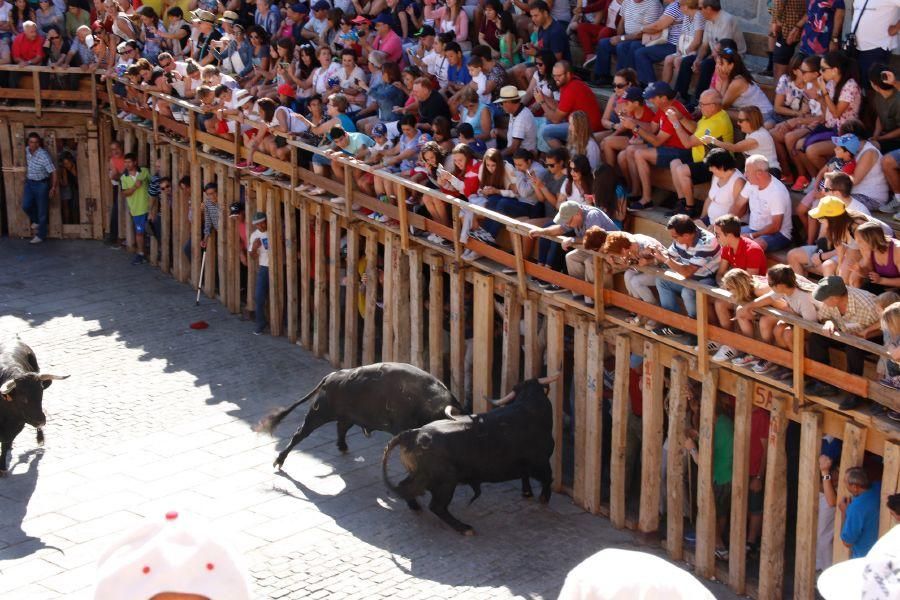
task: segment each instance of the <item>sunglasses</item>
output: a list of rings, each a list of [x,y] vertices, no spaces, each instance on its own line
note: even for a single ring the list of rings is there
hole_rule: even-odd
[[[625,83],[616,83],[615,85],[614,83],[614,88],[619,89],[623,89],[629,86]]]
[[[49,41],[60,39],[60,36],[48,36],[45,38]]]

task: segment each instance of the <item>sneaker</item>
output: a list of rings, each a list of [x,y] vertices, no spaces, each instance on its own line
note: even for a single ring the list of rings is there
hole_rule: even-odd
[[[716,548],[715,553],[716,557],[721,560],[728,560],[729,556],[729,552],[727,549],[723,548]]]
[[[759,360],[751,369],[753,372],[761,375],[770,373],[778,368],[778,365],[769,361],[765,360]]]
[[[881,213],[890,214],[897,212],[900,208],[900,199],[894,198],[882,206],[881,206],[874,210]]]
[[[326,193],[324,189],[317,187],[314,187],[306,192],[310,195],[315,196],[322,195]]]
[[[803,192],[810,183],[809,177],[802,175],[797,177],[793,185],[790,189],[795,192]]]
[[[784,367],[778,366],[773,372],[769,374],[771,378],[781,382],[790,383],[793,379],[793,371],[790,369]]]
[[[663,326],[652,330],[651,333],[658,336],[667,337],[673,337],[681,335],[681,332],[673,328],[667,326]]]
[[[43,242],[44,240],[38,236],[36,235],[30,240],[29,244],[39,244]]]
[[[806,395],[810,395],[824,397],[828,397],[835,396],[839,390],[833,386],[816,380],[814,380],[807,383],[804,387],[804,391]]]
[[[383,223],[387,223],[390,219],[389,217],[383,214],[379,213],[373,213],[372,217],[375,221]]]
[[[139,265],[145,262],[145,258],[143,254],[136,254],[131,261],[132,266],[133,265]]]
[[[839,403],[838,408],[841,410],[852,410],[858,407],[862,404],[862,398],[854,394],[847,394]]]
[[[715,354],[712,358],[713,361],[718,362],[722,362],[731,361],[738,356],[738,352],[731,347],[726,345],[722,345]]]
[[[434,233],[430,233],[426,238],[426,240],[432,243],[440,246],[444,246],[448,244],[447,240],[440,236]]]
[[[235,168],[243,170],[243,169],[247,169],[252,167],[252,163],[246,160],[241,160],[236,163],[235,164]],[[298,189],[305,186],[305,184],[302,186],[298,186]]]
[[[900,422],[900,412],[895,411],[891,410],[887,410],[885,414],[889,419]]]
[[[478,240],[485,243],[491,244],[495,244],[496,242],[495,238],[486,230],[480,227],[469,232],[469,236]]]
[[[345,204],[346,201],[344,197],[338,196],[336,196],[329,199],[329,202],[336,205],[341,205]]]
[[[720,346],[721,345],[717,343],[712,341],[708,341],[710,342],[707,342],[707,349],[708,353],[713,353],[717,352]]]
[[[745,354],[735,358],[731,361],[732,365],[742,368],[749,368],[753,366],[759,359],[751,354]]]
[[[469,261],[473,261],[481,257],[481,255],[470,249],[466,249],[463,253],[461,257],[464,260]]]
[[[255,329],[252,333],[254,334],[252,335],[260,336],[264,331],[264,329]]]
[[[627,210],[632,211],[638,211],[648,209],[653,207],[652,200],[645,203],[638,198],[628,204]]]
[[[257,174],[263,177],[269,177],[275,174],[276,173],[274,169],[272,168],[266,168],[265,170]]]
[[[264,174],[267,169],[267,167],[260,165],[250,168],[251,173],[259,175]]]
[[[670,217],[680,214],[687,214],[687,210],[686,201],[683,199],[679,199],[672,210],[666,211],[665,216]]]
[[[583,300],[585,305],[589,307],[593,307],[595,303],[593,298],[586,296],[584,296]]]
[[[31,223],[30,227],[33,234],[36,235],[39,228],[39,224],[35,223]]]
[[[591,54],[593,55],[588,55],[585,59],[582,66],[585,68],[594,63],[596,59],[596,55]]]
[[[563,288],[557,285],[553,284],[545,284],[544,289],[549,293],[556,293],[560,292],[564,289]]]
[[[123,110],[118,113],[117,114],[117,118],[120,119],[124,120],[130,114]]]

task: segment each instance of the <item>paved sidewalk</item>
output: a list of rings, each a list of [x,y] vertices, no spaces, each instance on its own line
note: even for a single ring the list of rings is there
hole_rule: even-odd
[[[350,430],[348,455],[336,451],[334,426],[320,429],[289,456],[282,475],[272,471],[276,445],[284,445],[306,410],[300,409],[277,430],[278,440],[252,433],[251,426],[271,408],[295,401],[332,368],[283,338],[250,335],[253,328],[207,298],[196,308],[191,290],[147,266],[129,266],[129,255],[91,242],[50,242],[38,247],[4,239],[0,241],[0,336],[18,335],[34,348],[43,369],[72,374],[47,390],[43,404],[48,417],[45,448],[38,449],[30,426],[17,438],[10,477],[0,481],[0,598],[7,599],[89,598],[96,559],[111,537],[143,517],[173,510],[196,513],[216,522],[245,554],[260,598],[555,598],[570,567],[604,546],[634,547],[631,534],[613,529],[606,520],[585,514],[565,496],[554,495],[548,508],[520,498],[516,484],[487,485],[480,500],[466,507],[471,490],[460,488],[453,509],[461,519],[474,525],[479,535],[467,539],[450,530],[427,511],[416,515],[385,493],[379,462],[387,435],[362,436],[358,429]],[[202,319],[211,325],[206,331],[192,331],[187,324]],[[711,586],[718,598],[735,598],[723,585]]]

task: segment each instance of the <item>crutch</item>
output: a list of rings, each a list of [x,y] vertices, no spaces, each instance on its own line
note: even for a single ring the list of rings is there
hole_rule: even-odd
[[[202,254],[201,265],[199,277],[197,287],[197,291],[195,303],[195,306],[199,306],[199,302],[203,281],[205,268],[206,258],[206,250],[204,247]]]

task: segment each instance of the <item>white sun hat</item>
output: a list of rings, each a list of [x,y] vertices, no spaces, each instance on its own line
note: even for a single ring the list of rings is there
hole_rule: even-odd
[[[833,565],[822,572],[817,581],[818,592],[827,600],[900,600],[900,525],[895,525],[892,529],[876,542],[865,557],[847,560]]]

